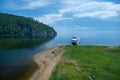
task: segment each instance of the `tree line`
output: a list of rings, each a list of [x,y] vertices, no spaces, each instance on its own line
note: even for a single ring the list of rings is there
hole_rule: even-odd
[[[57,33],[56,32],[53,28],[48,25],[47,25],[32,18],[28,17],[19,16],[5,13],[0,13],[0,37],[7,37],[22,38],[37,38],[35,37],[39,38],[43,38],[52,37],[56,36]]]

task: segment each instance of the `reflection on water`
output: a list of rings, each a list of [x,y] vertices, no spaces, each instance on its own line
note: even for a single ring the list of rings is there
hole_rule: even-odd
[[[26,48],[33,48],[37,46],[41,45],[46,42],[50,40],[50,38],[45,38],[41,39],[37,38],[38,39],[0,39],[0,48],[5,49],[13,49]]]
[[[37,52],[42,50],[42,48],[37,48],[41,45],[42,45],[47,42],[50,41],[50,38],[46,38],[48,39],[0,39],[0,80],[15,80],[20,77],[23,73],[27,73],[26,72],[31,70],[34,66],[33,66],[34,64],[32,60],[35,53],[37,53]]]

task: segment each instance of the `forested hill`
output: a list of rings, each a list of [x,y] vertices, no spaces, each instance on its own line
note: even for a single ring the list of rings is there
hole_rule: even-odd
[[[45,24],[41,23],[36,20],[35,20],[32,18],[25,17],[21,16],[18,16],[10,14],[0,13],[0,37],[7,37],[22,38],[36,38],[37,36],[37,38],[41,37],[39,38],[53,37],[57,34],[53,28]]]

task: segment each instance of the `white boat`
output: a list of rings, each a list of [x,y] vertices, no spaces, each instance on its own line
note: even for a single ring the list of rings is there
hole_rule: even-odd
[[[72,45],[76,45],[80,43],[79,38],[75,36],[73,36],[71,42]]]

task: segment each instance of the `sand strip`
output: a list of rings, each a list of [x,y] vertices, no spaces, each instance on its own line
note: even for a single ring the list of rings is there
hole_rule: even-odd
[[[38,64],[39,68],[32,77],[31,76],[29,80],[49,80],[50,77],[54,68],[55,68],[57,64],[60,60],[60,59],[64,52],[64,47],[55,47],[57,48],[50,49],[39,53],[35,55],[35,59],[34,59],[37,64]]]

